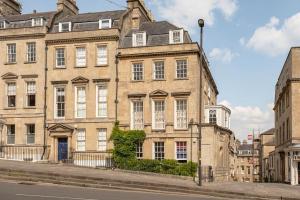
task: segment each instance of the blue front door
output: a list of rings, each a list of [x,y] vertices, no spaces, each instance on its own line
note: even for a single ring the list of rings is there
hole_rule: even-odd
[[[68,158],[68,138],[58,138],[58,161],[67,160]]]

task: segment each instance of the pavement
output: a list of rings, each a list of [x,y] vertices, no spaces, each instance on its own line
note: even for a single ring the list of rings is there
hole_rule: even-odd
[[[284,184],[266,183],[240,183],[234,182],[212,183],[204,183],[203,187],[198,187],[191,178],[165,175],[161,175],[149,173],[141,173],[125,171],[85,168],[76,167],[68,165],[46,164],[8,161],[0,160],[0,179],[4,179],[31,182],[42,182],[76,186],[107,189],[121,189],[129,191],[140,191],[149,190],[156,191],[173,192],[189,194],[206,195],[218,197],[237,199],[273,199],[300,200],[300,186],[292,186]]]
[[[60,199],[69,200],[130,200],[134,199],[141,200],[221,200],[221,198],[212,197],[199,195],[187,195],[189,194],[182,195],[169,193],[147,192],[140,192],[120,190],[106,189],[99,189],[76,187],[64,186],[60,186],[49,184],[28,184],[13,182],[6,182],[0,181],[0,192],[1,200],[43,200],[41,199],[54,200]]]

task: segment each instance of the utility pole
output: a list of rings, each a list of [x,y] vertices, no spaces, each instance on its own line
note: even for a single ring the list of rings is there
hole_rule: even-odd
[[[202,86],[203,62],[203,33],[204,21],[203,19],[199,19],[198,22],[198,24],[200,28],[200,79],[199,98],[199,110],[199,126],[198,145],[198,185],[201,186],[202,186],[202,171],[201,156],[202,134],[202,94]]]

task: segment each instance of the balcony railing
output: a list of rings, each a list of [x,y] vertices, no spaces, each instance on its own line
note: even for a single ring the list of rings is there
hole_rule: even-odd
[[[114,166],[113,158],[112,157],[112,153],[104,152],[72,152],[72,158],[63,162],[70,164],[73,164],[77,166],[87,167],[98,168],[113,168]]]
[[[42,146],[0,146],[0,159],[10,160],[23,161],[34,162],[42,160],[43,153],[44,151],[44,147]]]

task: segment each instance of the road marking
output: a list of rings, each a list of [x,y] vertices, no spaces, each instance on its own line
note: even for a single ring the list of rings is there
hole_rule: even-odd
[[[31,197],[47,198],[58,199],[62,199],[77,200],[100,200],[98,199],[91,199],[81,198],[67,197],[51,196],[37,195],[21,194],[16,194],[16,196]]]

